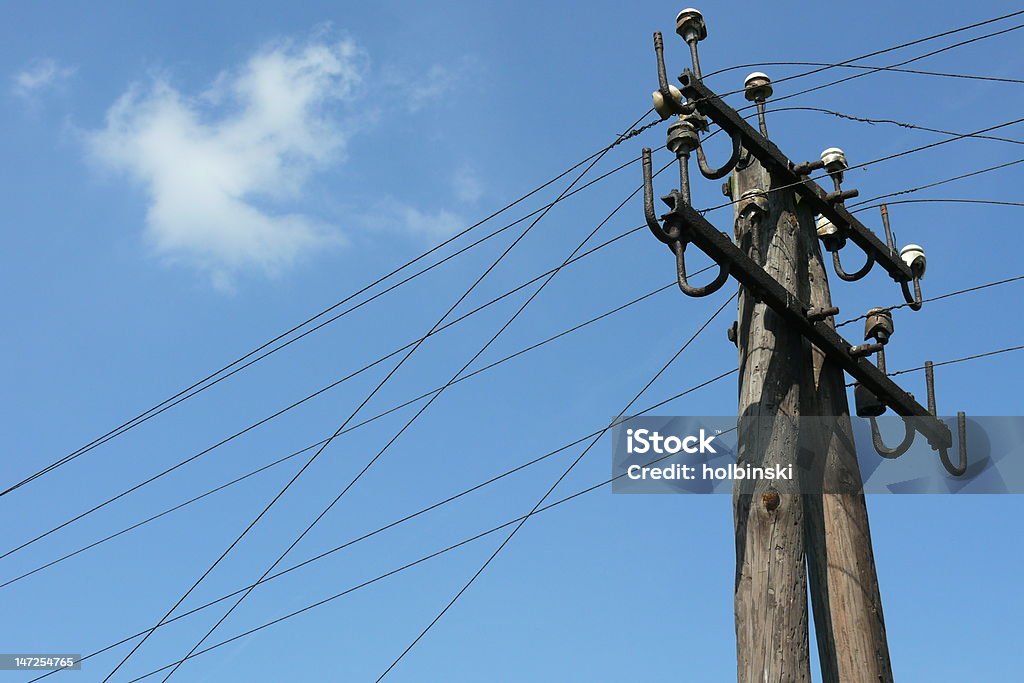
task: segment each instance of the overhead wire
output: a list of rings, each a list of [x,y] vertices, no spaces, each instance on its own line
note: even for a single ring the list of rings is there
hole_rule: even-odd
[[[304,447],[201,493],[92,542],[0,583],[0,589],[33,575],[134,530],[215,494],[296,457],[324,443],[326,438]],[[634,306],[676,286],[676,280],[664,285],[562,331],[520,349],[459,378],[455,383],[459,383],[484,373],[503,364]],[[347,428],[342,434],[353,431],[424,399],[441,390],[440,386],[393,406]],[[694,273],[698,275],[714,267],[708,266]]]
[[[638,136],[661,121],[653,121],[639,128],[633,128],[622,134],[612,145],[597,151],[543,184],[523,195],[474,224],[462,230],[304,320],[181,390],[28,476],[0,491],[0,497],[8,494],[62,466],[205,390],[231,376],[331,323],[381,295],[397,287],[393,286],[364,302],[271,349],[265,353],[261,352],[413,265],[556,182],[578,168],[626,140]],[[473,243],[467,248],[472,248],[492,237],[545,210],[545,205],[533,212]],[[403,280],[399,287],[468,250],[464,248],[455,253]],[[635,159],[576,189],[582,190],[633,163]],[[562,201],[577,192],[573,192],[553,202]],[[648,110],[638,121],[646,117],[652,110]]]
[[[357,376],[370,370],[385,361],[414,346],[431,335],[426,337],[416,338],[370,361],[365,365],[290,403],[283,408],[223,438],[202,450],[123,490],[119,493],[70,518],[51,527],[25,542],[0,554],[2,559],[51,535],[55,532],[133,493],[138,489],[162,478],[188,464],[206,456],[226,444],[299,407],[304,403],[335,388]],[[477,313],[542,280],[558,268],[551,268],[529,280],[447,322],[432,333],[434,335],[458,325]],[[638,225],[578,255],[562,266],[577,262],[635,233],[645,229],[645,225]],[[674,163],[670,162],[656,172],[661,173]]]
[[[450,380],[427,400],[416,412],[366,464],[337,495],[308,525],[264,572],[260,578],[266,578],[291,551],[330,511],[402,435],[433,403],[448,387],[452,386],[465,371],[486,351],[541,293],[559,273],[586,245],[642,188],[638,187],[609,212],[571,252],[564,260],[562,264],[552,271],[533,293],[524,301],[516,311],[488,340],[483,346],[452,375]],[[254,588],[246,591],[210,628],[207,632],[193,647],[190,654],[200,647],[205,641],[249,595]],[[163,679],[164,683],[178,670],[176,665]]]
[[[110,672],[102,681],[106,683],[149,637],[184,601],[192,592],[234,548],[318,458],[349,423],[418,349],[430,332],[411,348],[339,426],[333,435],[322,445],[314,453],[227,548],[199,577],[172,606],[159,621],[129,652]],[[531,231],[547,214],[547,210],[540,214],[513,240],[499,256],[448,309],[431,328],[431,331],[442,324],[448,317],[500,263]],[[429,400],[383,449],[352,479],[335,501],[341,498],[363,475],[398,437],[434,400],[436,396]],[[560,197],[568,192],[615,146],[623,139],[621,137],[591,161],[562,192]],[[513,316],[470,361],[471,364],[507,327],[525,308],[554,276],[556,270]],[[311,529],[334,504],[333,501],[297,539],[295,544]],[[591,236],[596,233],[599,226],[571,253],[570,258],[583,248]],[[646,114],[629,127],[639,124]],[[244,593],[236,604],[240,603],[248,593]],[[275,567],[283,556],[270,567]],[[292,549],[294,542],[285,553]]]
[[[1024,349],[1024,345],[1019,345],[991,351],[953,359],[931,363],[933,367],[949,365],[988,357]],[[926,369],[926,366],[922,365],[916,367],[899,370],[892,372],[886,374],[890,377]]]
[[[594,436],[604,433],[608,428],[602,427],[557,447],[553,450],[474,485],[446,498],[386,524],[353,539],[294,564],[270,575],[258,583],[243,587],[173,616],[163,625],[166,626],[244,592],[250,588],[270,582],[309,564],[316,562],[356,544],[374,537],[385,531],[471,494],[483,487],[562,453]],[[676,400],[715,383],[739,372],[734,368],[649,405],[632,416],[616,421],[612,426],[631,420],[637,416],[663,407]],[[81,656],[81,662],[129,642],[145,634],[143,630]],[[31,680],[37,681],[53,674],[55,670]]]
[[[474,487],[404,517],[278,572],[266,578],[263,583],[268,582],[389,529],[474,491],[491,482],[579,444],[607,429],[601,428],[574,441]],[[738,372],[734,368],[649,406],[631,416],[618,419],[613,426],[629,421],[639,415],[650,412]],[[192,659],[221,646],[303,612],[339,598],[355,589],[351,589],[315,603],[301,610],[267,623],[260,627],[232,637],[192,654]],[[545,506],[536,512],[539,513],[621,479],[624,475],[620,474],[616,476]],[[248,588],[247,586],[226,595],[177,615],[166,623],[174,622],[234,596]],[[80,661],[84,661],[124,644],[142,635],[145,631],[141,631],[81,657]],[[134,680],[138,681],[170,668],[182,659],[150,672]],[[28,683],[34,683],[59,671],[55,669],[30,680]],[[521,516],[491,530],[488,534],[507,527],[520,520]],[[394,570],[371,581],[360,585],[361,587],[398,573]],[[648,466],[672,456],[666,455],[649,462]],[[415,565],[410,563],[405,569]]]
[[[477,570],[442,609],[376,679],[376,683],[380,683],[442,618],[471,586],[516,535],[526,522],[545,503],[547,499],[615,422],[614,419],[604,430],[589,443],[571,464],[567,467],[526,515],[519,520],[510,532]],[[629,411],[636,402],[662,375],[727,306],[738,295],[734,293],[728,297],[720,307],[693,334],[618,413],[616,420]]]
[[[1020,275],[986,283],[928,298],[923,299],[921,303],[925,303],[934,302],[958,296],[1024,280],[1024,275]],[[871,314],[865,314],[839,322],[834,326],[837,328],[865,319]],[[908,303],[901,303],[894,305],[875,310],[890,312],[912,305]]]
[[[756,68],[768,66],[815,66],[877,71],[885,71],[919,75],[1015,84],[1024,84],[1024,79],[945,72],[941,72],[872,65],[863,65],[844,63],[836,63],[805,61],[767,61],[763,62],[742,64],[719,69],[704,76],[705,79],[731,71],[748,68]]]

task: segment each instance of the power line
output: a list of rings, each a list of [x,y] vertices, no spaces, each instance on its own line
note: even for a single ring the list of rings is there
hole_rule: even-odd
[[[887,124],[894,125],[908,129],[925,131],[953,136],[963,135],[962,133],[891,119],[866,118],[847,114],[825,108],[815,107],[782,107],[769,109],[768,112],[772,113],[792,111],[800,111],[824,113],[843,119],[871,124]],[[1024,145],[1024,141],[1017,139],[977,134],[972,134],[967,137],[979,139],[984,139],[1020,145]]]
[[[850,210],[885,198],[900,196],[917,192],[921,190],[932,188],[960,180],[1007,168],[1024,162],[1024,158],[991,166],[978,170],[962,174],[926,184],[906,189],[880,195],[852,204],[847,207]]]
[[[527,235],[547,214],[547,209],[525,227],[492,264],[488,265],[473,283],[438,319],[425,336],[410,349],[359,404],[339,426],[333,435],[323,444],[314,453],[244,529],[239,535],[181,596],[161,618],[157,625],[138,642],[132,648],[110,673],[103,678],[103,683],[110,680],[114,675],[150,636],[206,578],[215,567],[247,536],[249,532],[312,464],[316,461],[338,435],[419,348],[430,334],[450,315]],[[563,197],[604,157],[619,140],[615,140],[599,155],[564,189],[559,197]],[[632,125],[639,124],[643,116]]]
[[[558,268],[553,268],[530,279],[443,325],[429,335],[411,340],[402,346],[367,363],[358,369],[324,386],[209,446],[117,494],[7,551],[0,555],[2,559],[101,509],[127,495],[208,454],[226,444],[327,392],[383,362],[409,349],[424,339],[448,329],[553,273]],[[575,256],[569,263],[575,263],[587,257],[627,236],[643,230],[646,226],[637,226]],[[657,172],[662,172],[673,163],[669,162]]]
[[[62,562],[208,497],[298,456],[324,443],[325,438],[279,458],[247,473],[205,491],[164,510],[21,574],[0,584],[0,589]],[[459,378],[455,383],[460,383],[602,320],[625,310],[676,286],[675,280],[607,311],[516,351]],[[345,429],[342,434],[348,433],[431,396],[443,389],[442,385],[391,407]],[[694,273],[698,275],[714,267],[708,266]]]
[[[908,69],[893,67],[836,63],[801,61],[769,61],[736,65],[717,70],[704,76],[705,79],[717,75],[731,71],[748,68],[756,68],[768,66],[815,66],[877,71],[886,71],[910,74],[1005,83],[1024,84],[1024,79],[1018,79],[1001,77],[976,75]]]
[[[160,672],[183,662],[189,658],[194,658],[276,624],[299,615],[333,601],[365,587],[492,534],[535,515],[546,511],[604,487],[624,477],[627,473],[622,473],[603,481],[585,488],[541,507],[529,514],[513,519],[467,538],[434,552],[345,590],[238,634],[192,654],[187,657],[135,678],[127,683],[136,683]],[[671,455],[663,455],[647,462],[642,466],[650,466],[671,457]]]
[[[975,204],[984,205],[1024,207],[1024,202],[1018,202],[995,200],[971,199],[939,198],[931,198],[929,199],[913,199],[884,202],[885,205],[889,206],[902,204],[937,203]],[[850,212],[857,213],[882,206],[882,203],[879,204],[862,207]]]
[[[831,63],[808,71],[774,80],[773,85],[780,83],[805,77],[843,66],[854,62],[895,51],[933,40],[994,23],[1024,14],[1024,10],[1017,11],[967,25],[955,27],[947,30],[893,46],[877,50],[844,60],[836,63]],[[941,49],[900,63],[889,65],[883,69],[891,69],[901,67],[907,64],[963,45],[992,37],[1011,30],[1015,30],[1022,26],[1015,26],[1009,29],[977,37],[968,41],[954,44]],[[866,72],[854,76],[818,86],[812,90],[823,89],[873,72]],[[742,93],[746,90],[742,88],[724,93],[720,97]],[[703,77],[708,78],[722,71],[708,73]],[[807,90],[786,97],[791,97],[811,91]]]
[[[505,323],[501,326],[481,348],[452,375],[451,379],[427,400],[417,411],[366,464],[357,474],[293,541],[264,572],[260,579],[264,578],[272,572],[276,567],[291,551],[330,511],[418,418],[428,409],[433,402],[467,370],[540,294],[568,262],[572,260],[585,246],[642,188],[637,188],[614,208],[572,251],[563,261],[561,265],[548,275],[540,285]],[[210,628],[187,654],[192,654],[248,596],[254,588],[250,588],[238,598],[238,599]],[[177,665],[163,679],[165,683],[177,670]]]
[[[921,303],[933,302],[1002,285],[1024,280],[1024,275],[1020,275],[959,290],[933,297],[923,299]],[[846,320],[835,325],[836,328],[867,318],[869,314],[866,314]],[[911,304],[905,303],[895,305],[886,307],[880,310],[889,311],[897,310],[908,306]]]
[[[780,101],[811,93],[885,70],[900,67],[941,53],[1024,28],[1024,22],[1011,27],[958,42],[932,51],[882,68],[874,67],[869,70],[796,92],[775,98],[774,101]],[[752,108],[754,104],[737,110],[741,111]],[[782,78],[775,82],[782,82],[790,78]],[[828,67],[843,66],[845,64],[835,64]],[[735,92],[745,92],[741,89]],[[827,67],[821,67],[822,70]]]
[[[1010,347],[1001,349],[959,358],[932,363],[933,366],[939,366],[955,364],[996,355],[1024,349],[1024,345]],[[925,369],[924,365],[920,366],[896,371],[887,374],[890,376],[895,376]]]
[[[199,577],[173,605],[154,627],[143,637],[102,681],[106,683],[148,638],[157,627],[164,622],[204,579],[233,549],[301,476],[359,412],[417,350],[429,334],[443,323],[447,318],[498,265],[531,231],[547,213],[546,209],[526,227],[508,246],[499,256],[448,309],[431,328],[426,335],[411,348],[339,426],[333,435],[321,446],[313,454],[296,473],[267,504],[253,520],[211,565]],[[362,476],[405,429],[425,410],[425,405],[360,472],[349,484],[335,500],[335,503]],[[560,197],[570,191],[603,157],[613,147],[621,141],[621,137],[591,161],[561,193]],[[483,352],[541,290],[554,275],[554,272],[549,278],[528,300],[513,317],[470,361],[471,362]],[[299,540],[313,527],[327,510],[326,510],[301,534]],[[586,243],[589,237],[569,256],[574,256]],[[637,126],[646,114],[631,125]],[[246,592],[239,601],[245,598]],[[271,569],[277,565],[276,561]],[[431,400],[426,405],[430,405]]]
[[[512,539],[532,515],[540,508],[555,489],[568,475],[613,424],[614,420],[600,434],[592,440],[580,454],[564,471],[537,502],[528,514],[524,516],[516,524],[508,535],[448,603],[396,658],[375,681],[378,683],[394,668],[449,610],[468,589]],[[737,296],[734,292],[708,319],[655,374],[641,390],[619,411],[618,416],[624,415],[647,390],[657,380],[728,305]]]
[[[637,136],[660,122],[655,121],[638,128],[632,128],[610,145],[580,161],[553,178],[482,219],[348,295],[183,389],[30,475],[0,492],[0,496],[6,495],[82,455],[212,386],[330,323],[396,287],[391,287],[366,301],[326,321],[248,362],[252,357],[385,281],[539,192],[595,158],[603,155],[622,142]],[[548,205],[540,208],[482,239],[403,280],[398,286],[404,284],[503,231],[547,209]],[[635,159],[577,189],[578,192],[632,163]],[[550,204],[564,200],[576,192],[572,192]],[[648,110],[638,121],[646,117],[652,110]]]
[[[299,569],[413,519],[465,496],[504,478],[554,456],[606,431],[606,428],[600,428],[487,480],[364,534],[268,576],[259,583],[243,587],[168,619],[164,626],[187,617],[239,594],[253,586],[269,582]],[[659,408],[734,374],[739,371],[734,368],[648,406],[629,417],[624,417],[613,424],[620,424],[638,416]],[[145,634],[145,629],[121,639],[83,656],[80,661],[84,661],[124,644]],[[41,675],[28,683],[33,683],[58,671],[58,669]],[[174,663],[151,673],[147,676],[171,667]],[[192,656],[197,656],[213,648],[207,648]],[[615,478],[605,481],[610,484]]]

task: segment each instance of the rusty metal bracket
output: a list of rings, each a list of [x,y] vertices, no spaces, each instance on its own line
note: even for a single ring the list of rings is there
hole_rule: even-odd
[[[910,448],[913,443],[916,433],[909,421],[904,420],[905,434],[900,444],[893,448],[886,447],[883,441],[878,428],[876,417],[870,415],[869,420],[871,428],[872,440],[873,445],[876,451],[882,458],[893,459],[900,457]]]
[[[913,420],[915,429],[923,434],[933,448],[941,451],[952,446],[952,434],[947,426],[896,384],[869,360],[853,354],[851,345],[825,322],[808,319],[811,308],[785,288],[691,206],[678,203],[665,217],[667,226],[676,226],[692,242],[723,267],[742,285],[747,288],[854,378],[896,413],[905,417],[924,418]]]
[[[707,296],[717,291],[728,281],[729,269],[728,264],[720,264],[718,276],[707,285],[694,287],[688,281],[685,259],[685,249],[690,240],[688,232],[680,222],[666,220],[664,226],[655,211],[654,204],[651,153],[650,148],[644,148],[642,154],[644,209],[645,217],[648,227],[657,240],[667,245],[674,254],[676,262],[677,282],[681,291],[688,296],[695,297]],[[672,215],[680,206],[689,206],[688,198],[677,189],[661,198],[670,208],[670,212],[661,218]]]
[[[897,282],[904,283],[913,281],[914,275],[910,268],[896,255],[868,228],[846,210],[841,204],[829,200],[830,193],[800,172],[806,169],[795,164],[773,143],[748,124],[737,112],[726,104],[688,69],[679,76],[682,92],[696,107],[698,111],[731,135],[737,132],[741,137],[743,146],[783,184],[793,185],[795,190],[814,212],[825,216],[868,254]]]

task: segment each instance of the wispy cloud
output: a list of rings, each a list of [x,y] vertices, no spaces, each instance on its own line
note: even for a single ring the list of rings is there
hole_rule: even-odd
[[[421,111],[425,106],[441,98],[450,91],[458,77],[457,72],[438,64],[434,64],[423,74],[409,80],[405,85],[406,103],[411,112]]]
[[[86,133],[88,148],[103,166],[126,174],[144,187],[149,199],[145,232],[159,254],[207,270],[215,284],[229,289],[233,272],[251,267],[276,274],[310,251],[341,240],[339,231],[311,217],[288,209],[300,196],[311,172],[341,158],[349,135],[326,108],[352,99],[365,73],[363,56],[351,41],[315,41],[301,45],[282,43],[258,52],[239,69],[221,74],[209,88],[194,96],[185,95],[164,78],[132,87],[108,110],[103,128]]]
[[[46,90],[59,86],[75,73],[76,68],[63,66],[51,58],[47,58],[34,61],[12,76],[12,90],[18,97],[30,98]]]
[[[464,165],[456,170],[452,178],[452,186],[455,197],[461,202],[470,203],[475,203],[480,199],[483,193],[483,184],[478,174],[472,168]]]

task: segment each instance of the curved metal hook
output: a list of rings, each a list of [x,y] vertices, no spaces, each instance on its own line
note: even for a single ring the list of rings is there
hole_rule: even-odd
[[[862,279],[872,268],[875,262],[874,255],[865,251],[866,261],[862,268],[854,273],[850,274],[845,271],[842,267],[838,248],[832,254],[833,267],[838,277],[845,281],[850,282],[856,281]]]
[[[904,419],[905,434],[901,443],[897,446],[893,448],[886,447],[879,432],[877,422],[875,417],[869,417],[871,427],[872,439],[873,444],[876,451],[881,457],[889,459],[895,459],[902,455],[909,449],[913,442],[916,433],[910,422]]]
[[[948,449],[939,449],[940,459],[945,469],[954,476],[961,476],[966,473],[968,460],[967,451],[966,426],[966,418],[964,412],[958,412],[957,416],[959,444],[959,464],[955,467],[948,458]]]
[[[729,266],[721,263],[718,276],[709,284],[701,287],[690,286],[687,280],[685,261],[685,255],[686,242],[682,240],[677,240],[671,245],[676,257],[678,285],[681,291],[685,294],[692,297],[703,297],[712,294],[720,289],[729,278]]]
[[[661,32],[654,32],[654,47],[656,55],[657,67],[659,86],[658,90],[667,106],[672,112],[677,114],[684,113],[686,109],[685,105],[676,98],[671,91],[669,86],[664,58],[663,38]],[[659,113],[663,120],[667,119],[672,114],[667,112],[663,113]]]
[[[731,134],[732,150],[729,160],[722,167],[715,169],[709,167],[707,161],[702,145],[698,145],[696,149],[699,169],[702,175],[707,179],[714,180],[722,178],[732,171],[740,160],[740,156],[743,149],[742,143],[742,139],[738,131]]]
[[[654,236],[661,242],[671,246],[673,239],[663,228],[655,211],[654,205],[651,148],[643,148],[642,153],[644,213],[647,225]]]
[[[907,281],[901,282],[901,287],[905,301],[910,306],[911,310],[918,311],[923,307],[923,298],[920,283],[920,278],[914,277],[913,281],[914,285],[914,293],[912,297]]]

